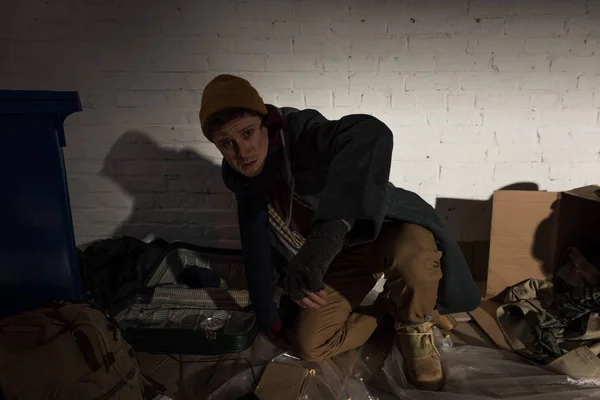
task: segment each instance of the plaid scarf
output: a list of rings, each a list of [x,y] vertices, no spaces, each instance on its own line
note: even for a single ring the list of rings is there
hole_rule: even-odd
[[[268,204],[269,223],[271,230],[275,235],[280,243],[294,255],[298,252],[305,242],[305,238],[299,233],[290,229],[289,225],[287,225],[279,213],[275,209],[271,203]]]

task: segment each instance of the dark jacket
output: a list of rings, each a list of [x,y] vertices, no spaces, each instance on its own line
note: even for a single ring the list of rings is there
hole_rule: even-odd
[[[353,246],[376,240],[384,220],[396,220],[420,225],[433,232],[442,253],[441,265],[443,276],[439,286],[437,308],[441,314],[470,311],[480,305],[480,297],[460,248],[445,222],[430,205],[415,193],[396,187],[389,183],[389,177],[393,144],[393,134],[385,124],[373,116],[357,114],[330,121],[314,109],[300,110],[282,107],[279,111],[285,123],[281,135],[284,150],[282,155],[275,150],[267,157],[267,161],[283,159],[277,168],[289,181],[289,185],[300,198],[315,209],[315,220],[342,219],[355,222],[347,237],[347,246]],[[269,232],[265,198],[261,189],[252,191],[247,188],[261,186],[258,180],[244,179],[224,162],[223,177],[226,185],[236,193],[242,244],[251,299],[259,315],[259,323],[265,327],[278,321],[272,298],[274,286],[270,254]],[[292,254],[283,254],[288,260]],[[270,112],[274,112],[274,108],[269,106]],[[285,252],[279,245],[278,250]]]

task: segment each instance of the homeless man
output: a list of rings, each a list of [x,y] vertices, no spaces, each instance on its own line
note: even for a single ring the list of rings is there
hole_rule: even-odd
[[[222,177],[226,186],[236,197],[243,255],[249,292],[261,328],[276,336],[281,329],[281,322],[273,296],[276,284],[271,257],[271,246],[286,258],[284,289],[300,307],[295,325],[294,344],[300,356],[308,360],[320,361],[364,344],[376,328],[378,319],[360,311],[359,306],[383,272],[386,278],[385,289],[376,302],[395,319],[396,337],[394,341],[404,358],[408,378],[418,388],[436,390],[442,385],[443,375],[433,335],[433,319],[449,313],[471,311],[479,305],[480,297],[459,247],[443,221],[431,206],[416,194],[393,186],[388,182],[394,136],[385,124],[370,115],[352,115],[330,121],[313,109],[299,110],[265,105],[257,90],[245,79],[230,75],[220,75],[213,79],[204,89],[199,116],[203,134],[223,153]]]

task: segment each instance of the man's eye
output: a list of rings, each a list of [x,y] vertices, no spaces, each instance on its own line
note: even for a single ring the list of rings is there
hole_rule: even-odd
[[[252,136],[253,132],[254,134],[254,130],[252,129],[250,129],[246,131],[245,130],[244,135],[245,137],[249,137]]]
[[[220,143],[221,147],[226,148],[230,147],[232,143],[229,139],[228,141],[224,141]]]

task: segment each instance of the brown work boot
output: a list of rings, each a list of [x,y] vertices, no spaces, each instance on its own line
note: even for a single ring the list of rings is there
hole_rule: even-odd
[[[437,390],[443,385],[443,373],[440,360],[439,352],[435,346],[434,337],[434,325],[429,322],[420,324],[399,326],[396,330],[397,334],[394,342],[404,358],[404,365],[409,382],[419,389],[424,390]]]

